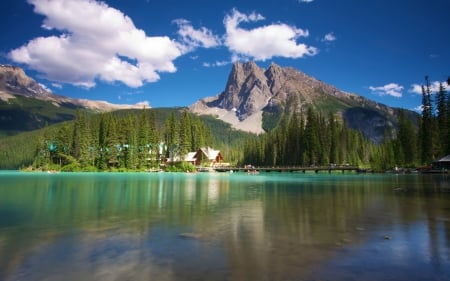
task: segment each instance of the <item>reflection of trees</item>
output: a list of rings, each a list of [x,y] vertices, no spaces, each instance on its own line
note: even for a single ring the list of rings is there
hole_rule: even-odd
[[[439,257],[449,253],[439,247],[443,238],[448,248],[450,244],[448,212],[448,194],[443,192],[443,187],[448,187],[448,178],[418,176],[412,177],[392,176],[390,183],[388,177],[372,177],[343,180],[325,176],[323,182],[312,176],[292,176],[293,181],[280,181],[274,176],[263,177],[199,174],[195,175],[175,174],[140,174],[116,175],[102,174],[62,175],[47,177],[41,175],[31,180],[21,179],[0,190],[0,214],[15,215],[15,220],[6,226],[0,224],[0,279],[13,273],[23,266],[26,257],[36,252],[42,251],[71,232],[76,232],[91,249],[95,249],[95,243],[107,239],[111,232],[118,231],[124,233],[124,239],[138,245],[155,229],[166,228],[171,229],[176,240],[180,231],[191,231],[201,247],[207,248],[214,245],[222,249],[232,278],[246,280],[268,279],[277,280],[298,278],[299,271],[306,273],[334,256],[337,250],[347,246],[360,244],[373,232],[395,226],[405,227],[423,219],[424,214],[428,219],[430,255]],[[135,246],[142,251],[151,250]],[[172,263],[171,270],[178,266]]]
[[[80,231],[87,239],[102,240],[109,231],[129,229],[138,233],[149,232],[153,226],[163,223],[170,226],[191,225],[207,216],[214,204],[219,204],[221,199],[226,197],[221,194],[227,191],[226,182],[219,182],[212,177],[207,180],[199,180],[200,177],[175,174],[171,176],[161,175],[132,174],[128,176],[104,174],[93,174],[73,175],[67,180],[68,175],[61,174],[50,177],[40,175],[30,180],[22,179],[13,183],[7,188],[0,188],[0,206],[5,206],[8,210],[0,210],[1,215],[14,216],[12,225],[1,225],[0,231],[0,279],[19,269],[27,257],[42,249],[71,232]]]
[[[363,214],[374,205],[371,199],[376,192],[367,186],[359,187],[349,184],[348,186],[337,183],[326,183],[326,187],[312,182],[296,183],[285,183],[269,182],[262,188],[261,201],[252,207],[259,207],[259,218],[255,209],[252,213],[241,211],[248,216],[240,220],[243,234],[237,237],[230,236],[230,261],[235,269],[236,279],[249,280],[267,279],[272,280],[286,280],[298,278],[300,273],[306,274],[317,263],[322,262],[330,258],[343,243],[355,243],[362,238],[358,236],[358,229],[363,229]],[[242,239],[246,232],[250,232],[249,227],[253,227],[253,235],[248,239]]]
[[[428,229],[428,247],[430,252],[430,256],[434,257],[432,261],[436,267],[440,267],[442,258],[450,259],[449,251],[445,250],[450,248],[450,224],[448,208],[449,200],[450,183],[448,175],[424,175],[426,176],[416,177],[414,182],[404,189],[406,190],[397,196],[399,212],[404,221],[413,221],[423,216],[427,217],[426,222]],[[447,246],[442,248],[442,242]]]
[[[312,182],[284,183],[268,182],[261,186],[261,202],[245,201],[239,210],[234,211],[240,215],[236,216],[235,229],[239,229],[239,235],[229,235],[225,239],[228,243],[229,257],[236,279],[248,280],[267,279],[271,280],[296,279],[301,273],[306,274],[316,266],[331,258],[343,247],[361,244],[374,233],[379,233],[380,240],[393,229],[405,227],[405,233],[414,223],[423,221],[423,214],[428,214],[429,234],[430,243],[427,254],[438,259],[449,253],[442,246],[442,235],[447,235],[446,246],[450,242],[446,205],[448,201],[448,195],[441,192],[443,183],[431,185],[425,178],[411,176],[386,182],[386,177],[381,181],[375,177],[364,181],[327,181],[322,183]],[[400,187],[401,191],[394,191]],[[427,210],[428,204],[431,210]]]

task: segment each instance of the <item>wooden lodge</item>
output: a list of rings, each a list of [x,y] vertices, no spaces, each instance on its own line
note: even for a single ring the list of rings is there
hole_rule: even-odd
[[[433,162],[432,165],[432,170],[440,171],[447,170],[447,171],[450,170],[450,155],[448,155],[440,159]]]
[[[189,152],[186,156],[184,161],[189,162],[194,165],[197,166],[207,166],[212,167],[217,165],[221,165],[223,162],[223,157],[220,151],[209,147],[202,147],[204,148],[200,148],[195,152]]]

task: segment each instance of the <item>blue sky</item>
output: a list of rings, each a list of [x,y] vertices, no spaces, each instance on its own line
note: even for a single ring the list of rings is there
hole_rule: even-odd
[[[108,0],[104,1],[82,0],[2,0],[0,4],[0,63],[21,66],[30,75],[55,93],[67,96],[100,100],[123,104],[147,103],[150,107],[187,106],[204,97],[216,95],[223,91],[233,62],[254,60],[262,68],[273,62],[281,66],[290,66],[345,91],[359,94],[387,105],[413,109],[421,104],[420,86],[427,74],[436,85],[450,76],[450,0],[262,0],[254,1],[232,0],[215,1],[145,0]]]

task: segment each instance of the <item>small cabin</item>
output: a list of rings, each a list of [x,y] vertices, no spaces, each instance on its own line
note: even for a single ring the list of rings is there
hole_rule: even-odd
[[[202,147],[204,148],[200,148],[193,154],[189,153],[187,157],[185,158],[191,160],[188,162],[190,162],[197,166],[215,166],[223,162],[223,157],[220,151],[209,147]]]
[[[433,162],[432,165],[432,169],[435,170],[450,170],[450,155],[448,155],[440,159]]]
[[[185,156],[184,161],[187,162],[188,162],[194,165],[195,165],[196,161],[196,156],[197,152],[190,152]]]

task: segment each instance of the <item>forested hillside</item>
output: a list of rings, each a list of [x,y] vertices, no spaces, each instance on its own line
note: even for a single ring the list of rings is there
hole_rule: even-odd
[[[358,130],[350,129],[346,122],[336,115],[330,113],[326,116],[312,107],[308,107],[306,112],[296,111],[294,107],[286,109],[286,113],[272,130],[264,134],[256,135],[232,129],[230,125],[210,116],[199,116],[191,113],[185,108],[172,108],[129,110],[123,110],[110,113],[94,114],[80,110],[76,112],[75,120],[54,125],[38,130],[0,139],[0,169],[15,169],[32,165],[36,169],[60,169],[68,171],[107,170],[145,170],[158,167],[163,159],[182,160],[186,153],[204,146],[210,146],[221,151],[226,161],[237,165],[282,166],[339,165],[349,164],[381,170],[391,169],[395,167],[408,167],[429,166],[433,160],[438,159],[450,153],[450,96],[442,83],[438,92],[432,93],[428,80],[423,89],[423,111],[416,123],[411,119],[408,111],[399,110],[396,130],[386,129],[381,143],[375,143]]]
[[[0,169],[16,169],[29,166],[33,164],[35,168],[39,167],[49,169],[56,163],[55,169],[59,169],[62,165],[67,170],[102,170],[107,168],[140,170],[157,166],[159,157],[169,157],[169,150],[173,152],[170,157],[179,157],[187,151],[195,151],[201,146],[210,146],[222,151],[226,158],[225,161],[236,163],[242,156],[242,150],[235,148],[241,146],[250,134],[232,129],[230,125],[208,116],[200,116],[187,112],[185,108],[156,108],[158,109],[122,110],[109,113],[93,114],[89,111],[77,111],[75,120],[49,126],[42,129],[24,133],[9,137],[0,138]],[[114,160],[113,151],[118,154],[118,161]],[[132,151],[132,147],[140,147],[136,153]],[[103,150],[102,154],[98,153],[99,148]],[[164,151],[160,152],[160,143]]]
[[[429,81],[426,78],[426,85],[422,87],[423,103],[422,115],[418,117],[417,123],[411,120],[410,112],[405,110],[398,110],[398,129],[396,130],[386,127],[383,140],[379,144],[371,141],[359,131],[350,129],[346,122],[340,120],[333,114],[325,116],[310,107],[306,112],[297,112],[293,108],[287,116],[282,118],[275,129],[266,134],[248,140],[244,148],[245,154],[243,159],[244,163],[261,166],[299,166],[322,165],[343,165],[348,164],[369,167],[376,170],[385,170],[397,167],[407,167],[430,166],[432,161],[450,154],[450,96],[442,82],[437,93],[432,93]]]
[[[60,169],[64,171],[101,171],[114,169],[123,170],[145,170],[159,167],[163,159],[168,158],[179,160],[189,151],[194,151],[199,147],[211,145],[211,131],[199,120],[185,110],[177,117],[173,111],[165,122],[165,130],[161,130],[161,126],[157,126],[155,111],[143,109],[140,114],[127,114],[123,116],[119,116],[109,113],[90,115],[84,112],[78,111],[73,122],[64,124],[59,130],[51,134],[45,132],[41,138],[33,165],[34,169]]]
[[[298,114],[294,112],[289,118],[283,118],[277,128],[265,135],[248,141],[245,146],[244,150],[246,151],[244,162],[249,164],[267,166],[309,166],[338,165],[349,164],[363,166],[368,166],[372,150],[375,145],[360,132],[348,128],[344,123],[337,120],[333,114],[324,117],[310,107],[305,114]]]

